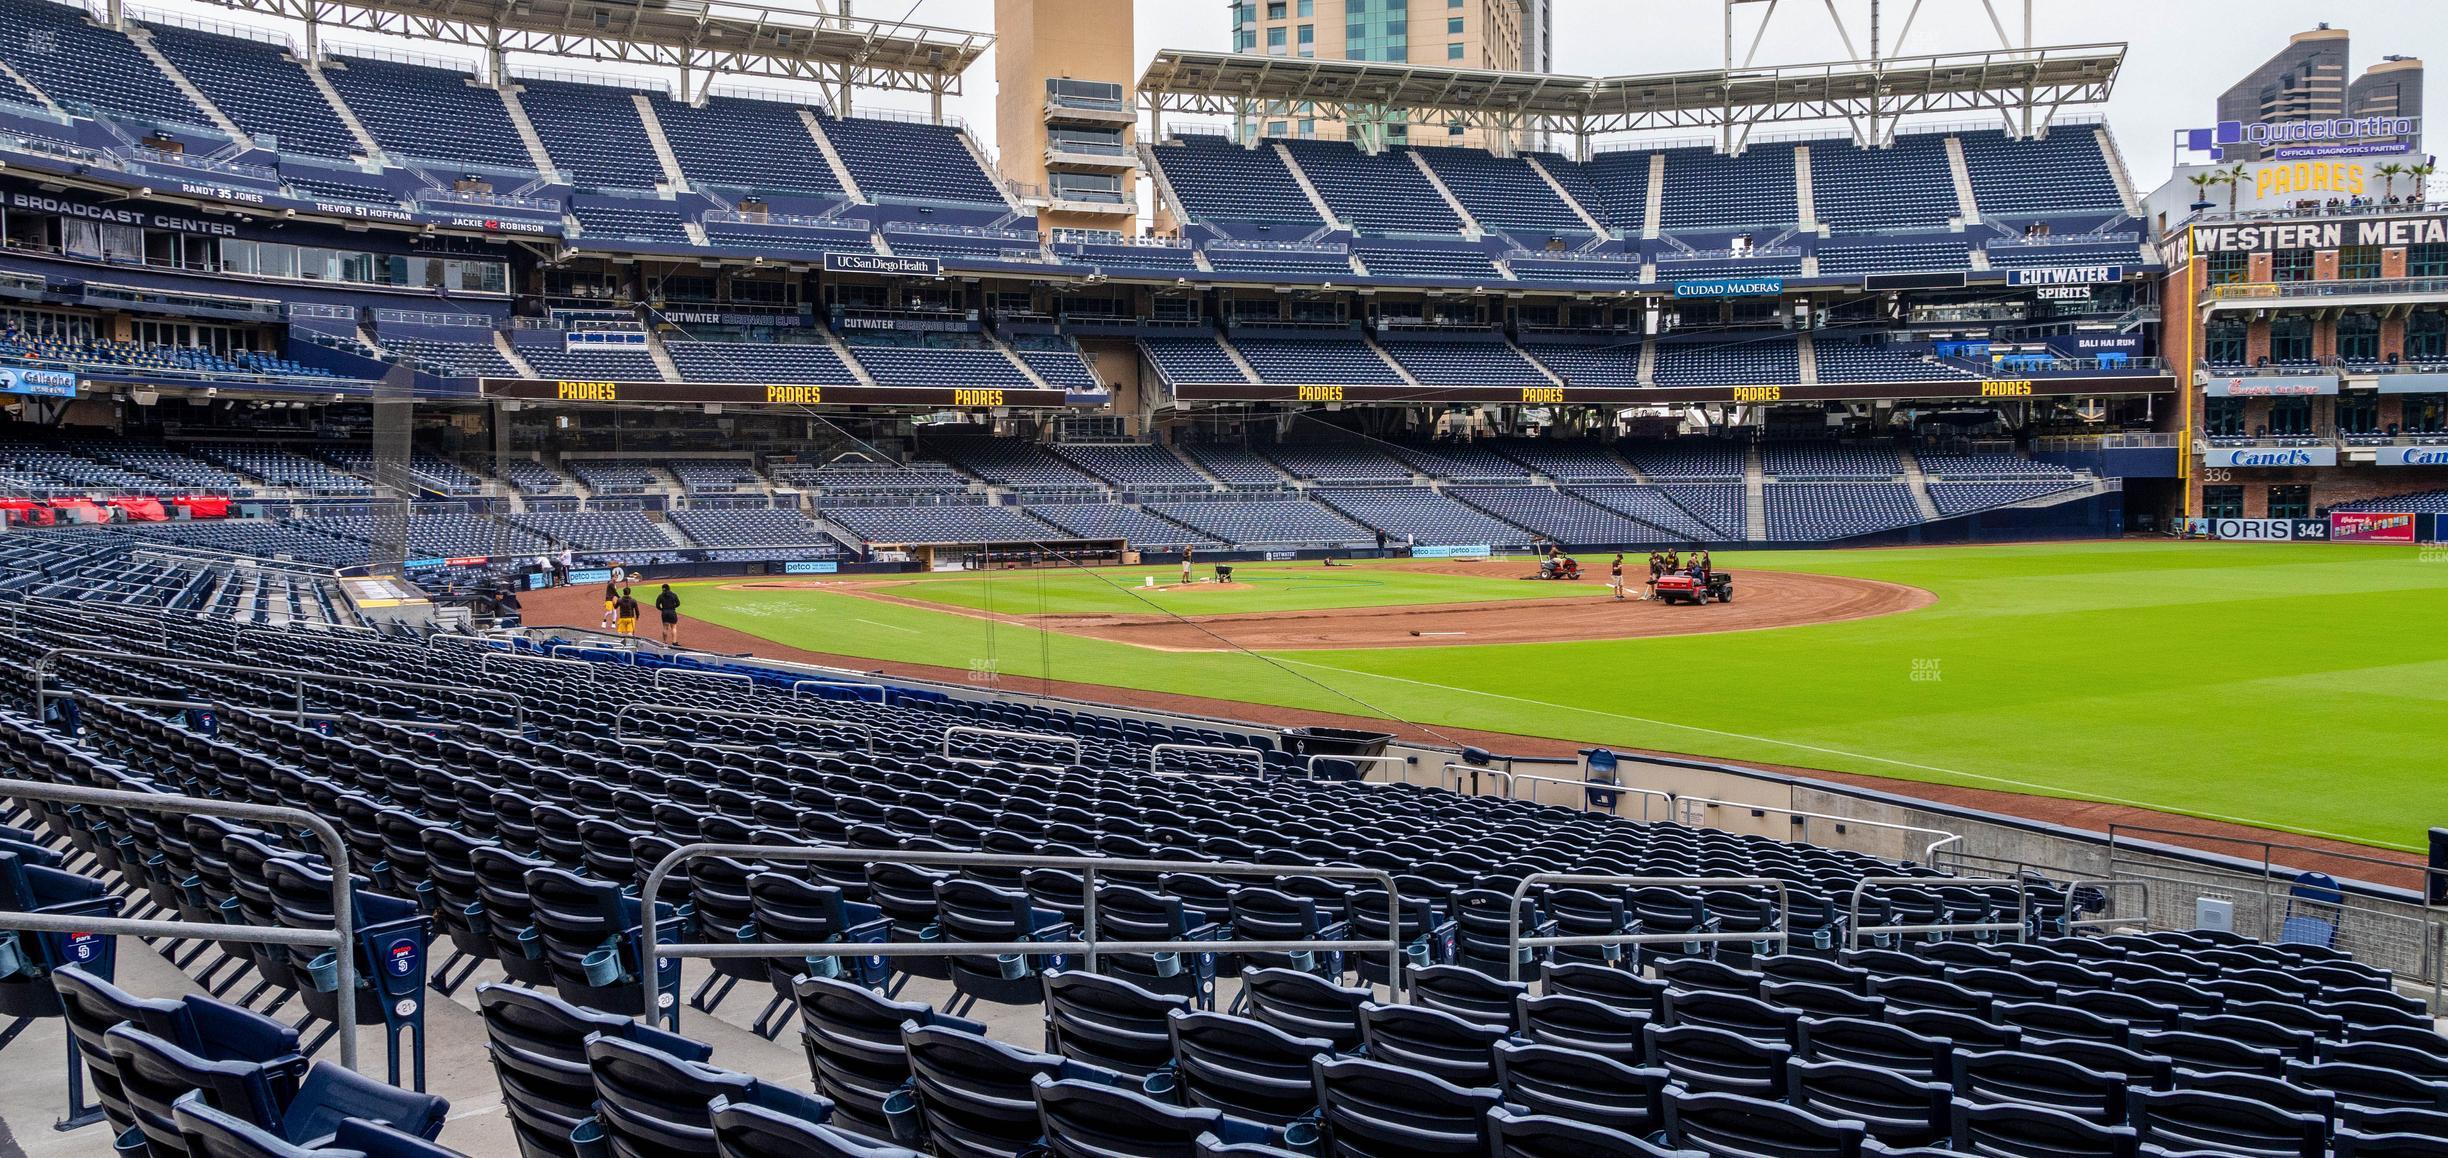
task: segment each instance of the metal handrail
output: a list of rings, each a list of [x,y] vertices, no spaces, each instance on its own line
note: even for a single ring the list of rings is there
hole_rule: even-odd
[[[1309,756],[1303,766],[1308,778],[1316,778],[1319,760],[1335,760],[1358,764],[1395,764],[1408,766],[1416,762],[1415,758],[1398,756],[1364,756],[1352,755],[1342,756],[1321,754]],[[1361,769],[1360,782],[1366,782],[1366,770]]]
[[[1781,879],[1760,877],[1652,877],[1598,874],[1536,873],[1524,877],[1513,893],[1508,919],[1507,948],[1508,980],[1519,981],[1523,948],[1660,943],[1702,943],[1775,940],[1782,947],[1790,938],[1790,885]],[[1777,894],[1777,929],[1721,933],[1596,934],[1522,938],[1520,926],[1521,908],[1533,886],[1542,884],[1670,887],[1773,888]]]
[[[2101,879],[2083,880],[2070,880],[2064,887],[2068,900],[2068,913],[2072,912],[2073,897],[2078,889],[2088,887],[2100,888],[2110,893],[2119,888],[2133,888],[2142,892],[2141,921],[2147,931],[2151,921],[2150,887],[2147,881],[2135,879]],[[2068,917],[2064,924],[2067,929],[2110,925],[2133,921],[2130,917],[2104,916],[2092,918],[2078,918]],[[2112,900],[2109,907],[2113,911],[2114,905]]]
[[[1150,747],[1149,770],[1151,774],[1157,774],[1160,754],[1167,751],[1247,755],[1255,761],[1260,775],[1265,773],[1265,753],[1260,749],[1242,746],[1224,746],[1175,743],[1160,743]]]
[[[233,705],[226,702],[126,696],[101,693],[86,693],[98,699],[121,705],[207,710],[227,715],[233,708],[274,719],[345,721],[457,732],[470,726],[456,723],[326,712],[261,708],[251,705]]]
[[[710,709],[693,706],[655,703],[634,703],[623,705],[615,711],[613,722],[615,740],[628,737],[627,721],[632,713],[651,711],[679,712],[706,718],[752,720],[855,729],[860,733],[868,749],[874,750],[875,725],[854,721],[807,717],[782,713]]]
[[[172,794],[139,792],[13,779],[0,781],[0,798],[273,822],[301,827],[321,841],[332,878],[333,914],[331,930],[268,928],[239,924],[202,924],[182,921],[9,912],[0,914],[0,926],[23,931],[122,934],[144,937],[186,938],[204,936],[217,941],[316,947],[332,951],[335,961],[335,1032],[344,1069],[358,1070],[352,885],[348,846],[337,828],[325,819],[301,809]]]
[[[1077,736],[1066,736],[962,725],[956,725],[945,728],[940,755],[950,758],[952,738],[955,733],[983,736],[997,736],[1055,743],[1066,743],[1072,746],[1075,763],[1079,761],[1084,753],[1084,740]]]
[[[1579,808],[1584,812],[1596,810],[1590,794],[1599,792],[1638,795],[1642,802],[1641,821],[1649,822],[1649,799],[1654,798],[1672,804],[1676,798],[1670,793],[1659,790],[1616,785],[1594,780],[1573,780],[1522,773],[1511,773],[1515,791],[1510,799],[1522,799],[1519,790],[1522,783],[1554,783],[1568,786],[1581,790]],[[1533,787],[1530,803],[1537,804],[1536,791]]]
[[[754,676],[747,673],[708,671],[709,670],[664,666],[656,668],[649,685],[658,690],[662,689],[664,676],[676,673],[692,677],[726,681],[733,680],[744,681],[752,691],[755,686]]]
[[[801,688],[813,686],[817,687],[846,688],[876,691],[878,704],[889,704],[890,689],[888,685],[829,680],[804,679],[794,681],[788,686],[794,703],[801,698]]]
[[[1913,877],[1864,877],[1853,887],[1848,916],[1847,949],[1858,948],[1862,932],[1861,911],[1863,898],[1871,886],[1910,886],[1924,888],[2013,886],[2017,896],[2017,920],[2012,924],[1997,922],[1880,926],[1878,933],[1899,935],[1938,932],[1984,932],[2015,931],[2018,943],[2029,941],[2029,879],[2023,877],[1999,878]]]
[[[511,650],[487,649],[478,657],[479,674],[489,673],[491,661],[497,658],[526,663],[548,664],[580,668],[586,672],[585,680],[591,684],[597,683],[597,665],[592,661],[572,659],[564,659],[551,656],[527,654]]]
[[[1449,761],[1442,763],[1440,787],[1448,787],[1459,794],[1463,792],[1462,783],[1463,775],[1468,772],[1475,789],[1468,794],[1477,795],[1475,788],[1478,777],[1483,774],[1502,778],[1504,783],[1500,798],[1513,799],[1515,791],[1515,774],[1506,769]]]
[[[464,696],[476,689],[465,686],[245,664],[237,664],[96,648],[53,648],[37,658],[31,667],[34,713],[39,717],[52,699],[68,693],[49,690],[50,671],[55,661],[64,658],[102,658],[175,665],[183,669],[280,676],[292,680],[295,710],[306,711],[305,693],[308,686],[320,684],[352,684],[449,693]],[[525,726],[525,702],[515,694],[502,697],[511,709],[515,725]]]
[[[1238,862],[1217,863],[921,851],[883,853],[878,850],[794,845],[695,843],[671,850],[648,872],[640,891],[641,920],[640,979],[643,995],[640,1019],[654,1019],[661,999],[657,984],[657,962],[663,958],[763,958],[837,956],[932,957],[1043,954],[1077,948],[1085,954],[1092,973],[1101,952],[1204,953],[1385,952],[1388,956],[1388,984],[1399,1000],[1404,972],[1400,897],[1390,871],[1342,865],[1267,865]],[[1080,871],[1083,881],[1080,941],[950,942],[697,943],[659,944],[654,916],[659,893],[674,867],[686,861],[706,856],[809,863],[884,863],[955,868],[1064,869]],[[1277,877],[1300,876],[1374,881],[1384,888],[1387,901],[1387,937],[1381,940],[1215,941],[1106,941],[1097,934],[1096,877],[1099,872],[1176,873],[1190,868],[1204,875]]]
[[[1926,827],[1800,810],[1775,805],[1721,800],[1692,796],[1675,796],[1679,805],[1687,804],[1715,807],[1739,808],[1808,819],[1825,820],[1841,824],[1938,835],[1939,839],[1924,847],[1922,863],[1934,864],[1938,849],[1962,842],[1962,834]],[[1687,819],[1684,823],[1695,823]]]

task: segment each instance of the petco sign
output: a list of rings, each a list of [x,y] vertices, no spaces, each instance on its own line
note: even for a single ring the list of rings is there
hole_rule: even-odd
[[[2336,466],[2337,450],[2329,447],[2303,447],[2299,448],[2230,448],[2214,449],[2205,454],[2204,465],[2213,468],[2291,468]]]

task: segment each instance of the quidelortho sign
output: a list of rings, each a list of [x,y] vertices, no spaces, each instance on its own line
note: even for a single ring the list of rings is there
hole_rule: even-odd
[[[2290,468],[2335,466],[2338,452],[2332,447],[2299,447],[2295,448],[2214,448],[2204,455],[2204,466],[2214,468]]]
[[[2190,232],[2195,253],[2254,252],[2303,249],[2336,249],[2347,246],[2394,247],[2448,243],[2448,213],[2378,218],[2208,224],[2195,226]]]
[[[2222,121],[2211,128],[2185,130],[2185,144],[2188,149],[2223,157],[2225,146],[2240,144],[2274,149],[2281,158],[2303,151],[2347,146],[2366,153],[2385,151],[2394,146],[2401,152],[2404,142],[2419,134],[2420,117],[2373,115],[2369,116],[2280,121]]]

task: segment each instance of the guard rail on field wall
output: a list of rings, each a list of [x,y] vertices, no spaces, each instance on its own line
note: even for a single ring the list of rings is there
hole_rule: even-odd
[[[1811,844],[1808,821],[1821,820],[1840,825],[1858,826],[1934,836],[1938,838],[1923,848],[1921,863],[1935,865],[1940,851],[1960,843],[1963,835],[1920,826],[1842,816],[1773,805],[1720,800],[1694,796],[1673,796],[1677,822],[1698,827],[1716,827],[1694,818],[1705,814],[1704,809],[1717,807],[1745,809],[1757,814],[1774,813],[1792,818],[1794,826],[1803,829],[1802,840]]]
[[[1535,873],[1524,877],[1513,893],[1508,915],[1507,947],[1508,979],[1519,982],[1523,950],[1562,946],[1598,946],[1657,943],[1710,943],[1734,941],[1776,941],[1781,949],[1790,938],[1790,884],[1782,879],[1758,877],[1681,877],[1560,873]],[[1768,888],[1777,892],[1777,927],[1773,929],[1733,932],[1584,934],[1525,938],[1521,935],[1520,914],[1531,889],[1538,885],[1664,887]]]
[[[335,992],[344,996],[335,1002],[335,1036],[340,1046],[340,1065],[352,1071],[359,1070],[356,1031],[356,954],[352,924],[354,912],[349,846],[337,828],[327,820],[301,809],[172,794],[150,793],[11,779],[0,781],[0,798],[187,815],[205,815],[288,825],[312,833],[320,844],[332,878],[332,928],[325,930],[257,927],[243,924],[203,924],[183,921],[11,912],[0,914],[0,927],[22,931],[180,938],[204,937],[216,941],[322,948],[334,954]],[[421,1057],[416,1082],[422,1088]]]
[[[2295,940],[2349,952],[2358,960],[2405,975],[2429,990],[2433,1010],[2448,1008],[2448,910],[2430,899],[2448,894],[2448,869],[2307,845],[2113,823],[2108,828],[2108,875],[2115,880],[2144,882],[2148,919],[2165,927],[2193,927],[2201,899],[2227,900],[2233,907],[2234,931],[2269,943]],[[2340,863],[2381,869],[2366,876],[2411,879],[2414,892],[2404,901],[2373,895],[2372,890],[2306,880],[2308,870],[2296,866]],[[2232,865],[2172,863],[2139,847],[2149,836],[2235,847],[2239,853],[2223,854]]]
[[[895,864],[951,868],[1060,869],[1080,871],[1083,883],[1079,941],[819,943],[660,944],[653,919],[641,921],[640,982],[643,994],[640,1018],[652,1021],[663,999],[657,985],[658,961],[663,958],[920,957],[1031,955],[1080,951],[1092,973],[1101,953],[1211,953],[1386,952],[1389,988],[1401,1000],[1404,946],[1401,936],[1401,898],[1389,871],[1351,866],[1266,865],[1240,862],[1196,863],[1199,874],[1266,877],[1297,876],[1373,881],[1386,891],[1388,938],[1377,940],[1314,940],[1118,941],[1102,938],[1097,931],[1097,879],[1100,872],[1170,873],[1184,870],[1186,862],[924,851],[895,852],[880,858],[876,850],[788,845],[696,843],[670,851],[649,871],[640,893],[641,912],[653,915],[662,887],[675,867],[694,858],[713,856],[756,861],[865,864],[882,859]]]

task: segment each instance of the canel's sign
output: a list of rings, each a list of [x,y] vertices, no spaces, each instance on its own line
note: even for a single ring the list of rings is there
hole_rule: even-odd
[[[2324,467],[2337,465],[2337,451],[2329,447],[2308,447],[2304,448],[2220,448],[2209,451],[2204,458],[2205,466],[2213,468],[2281,468]]]

